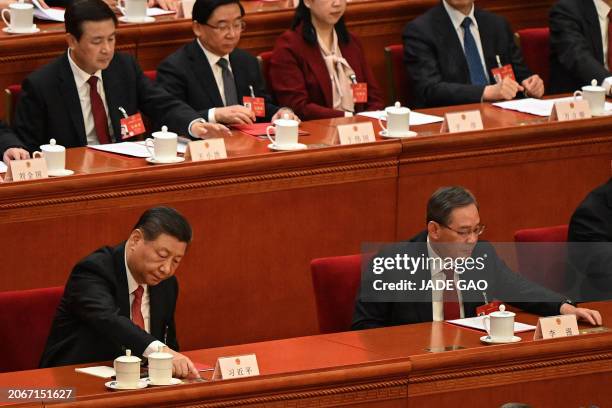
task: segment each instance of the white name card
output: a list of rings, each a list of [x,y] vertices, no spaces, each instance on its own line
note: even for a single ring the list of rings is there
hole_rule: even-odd
[[[48,178],[47,167],[45,159],[41,157],[23,160],[10,160],[7,170],[4,181],[14,181],[16,182]]]
[[[590,107],[587,100],[571,100],[569,101],[561,101],[555,102],[550,116],[549,117],[549,121],[560,121],[558,122],[581,119],[587,119],[592,117]]]
[[[452,133],[483,130],[483,124],[481,114],[479,110],[474,110],[472,111],[446,113],[445,116],[441,131]]]
[[[214,370],[212,380],[224,379],[222,380],[249,377],[260,375],[257,361],[255,354],[244,355],[218,358]]]
[[[214,138],[210,139],[188,142],[185,158],[192,161],[203,161],[223,159],[227,158],[227,154],[225,144],[223,138]]]
[[[574,336],[579,334],[576,316],[571,314],[569,315],[563,315],[539,318],[537,326],[534,335],[534,340],[543,339],[549,339],[563,337]]]
[[[341,145],[350,145],[355,144],[375,142],[375,136],[372,122],[362,122],[358,123],[337,126]]]

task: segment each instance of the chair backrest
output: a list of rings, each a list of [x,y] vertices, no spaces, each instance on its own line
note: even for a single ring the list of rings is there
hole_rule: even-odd
[[[397,101],[401,102],[404,107],[408,105],[410,94],[410,82],[407,76],[404,61],[404,49],[403,44],[395,44],[384,47],[386,72],[388,80],[388,105],[391,106]]]
[[[45,346],[56,311],[63,293],[64,287],[51,287],[38,289],[6,292],[0,292],[0,338],[0,343],[4,354],[0,360],[0,372],[17,371],[37,368]]]
[[[322,333],[329,333],[350,330],[356,296],[360,283],[362,254],[314,259],[310,262],[320,331]]]
[[[260,72],[262,73],[266,88],[268,94],[272,95],[271,86],[270,88],[271,80],[269,74],[269,63],[272,55],[272,51],[266,51],[259,54],[257,58],[259,64]]]
[[[22,90],[21,85],[17,84],[13,85],[9,85],[5,90],[5,123],[10,126],[13,123],[15,110],[17,103],[21,95]]]
[[[549,27],[542,28],[533,28],[523,29],[516,32],[515,36],[522,52],[523,58],[527,66],[533,73],[537,74],[543,79],[545,86],[549,85],[550,69],[549,54],[550,56],[549,35]]]
[[[155,70],[147,70],[142,73],[152,81],[154,82],[156,81],[157,71]]]
[[[557,245],[541,245],[537,246],[521,245],[517,246],[517,253],[519,268],[521,274],[533,281],[557,292],[563,292],[567,290],[566,273],[567,246],[561,244]],[[557,226],[519,230],[515,232],[514,237],[515,242],[520,243],[563,243],[567,241],[568,231],[568,225]]]

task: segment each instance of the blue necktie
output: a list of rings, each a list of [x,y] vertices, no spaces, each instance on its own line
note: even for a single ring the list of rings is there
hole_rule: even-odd
[[[466,17],[461,24],[464,31],[464,49],[470,75],[471,83],[475,85],[487,85],[488,83],[475,40],[471,33],[470,26],[472,23],[471,17]]]

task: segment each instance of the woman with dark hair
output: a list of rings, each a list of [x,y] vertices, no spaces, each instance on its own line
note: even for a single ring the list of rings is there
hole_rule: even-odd
[[[346,8],[346,0],[300,0],[291,29],[285,32],[277,39],[269,67],[270,85],[280,105],[289,107],[304,120],[348,116],[355,112],[381,109],[384,105],[382,93],[371,71],[367,65],[362,47],[355,36],[349,33],[345,25],[343,15]]]

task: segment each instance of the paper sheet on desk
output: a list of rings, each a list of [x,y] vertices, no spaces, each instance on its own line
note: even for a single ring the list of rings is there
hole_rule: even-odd
[[[157,7],[153,7],[151,8],[147,8],[147,16],[152,17],[176,13],[176,11],[169,10],[165,10]]]
[[[504,109],[513,110],[538,116],[548,117],[552,111],[554,103],[558,101],[565,101],[573,99],[573,97],[563,97],[565,98],[549,99],[543,100],[531,98],[522,99],[493,103],[493,105]],[[612,114],[612,103],[605,102],[604,110],[608,113]],[[576,98],[581,100],[581,97]]]
[[[425,114],[413,111],[410,112],[409,122],[410,126],[415,126],[428,124],[440,122],[443,122],[444,118],[432,115]],[[365,112],[358,113],[358,115],[368,117],[375,119],[380,119],[385,120],[385,111],[367,111]]]
[[[36,0],[31,0],[35,7],[34,12],[34,17],[43,20],[53,21],[64,22],[64,17],[65,9],[55,8],[43,8],[40,3]]]
[[[130,156],[135,157],[143,158],[147,158],[151,156],[147,148],[145,147],[144,142],[123,142],[119,143],[112,143],[101,145],[91,145],[87,147],[98,150]],[[178,153],[185,153],[186,149],[186,143],[180,142],[178,143],[177,150]]]
[[[0,173],[6,173],[7,169],[7,166],[4,164],[5,163],[0,161]]]
[[[93,366],[91,367],[75,368],[75,372],[83,373],[101,378],[110,378],[116,375],[115,368],[107,366]]]
[[[487,332],[486,331],[483,321],[483,316],[478,316],[476,317],[468,318],[452,320],[448,320],[447,322],[453,324],[470,328]],[[529,325],[524,323],[514,322],[514,332],[517,333],[530,331],[536,329],[536,326]]]

